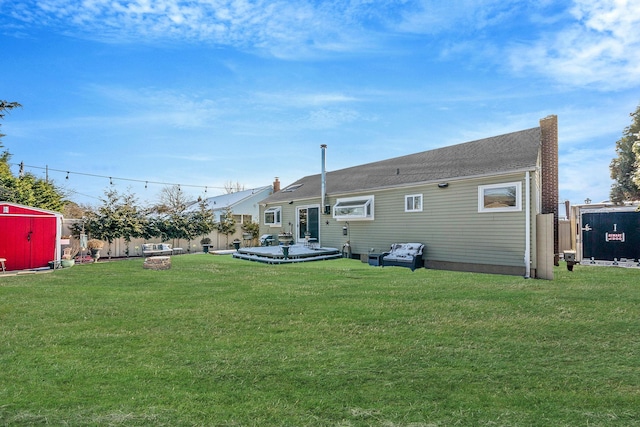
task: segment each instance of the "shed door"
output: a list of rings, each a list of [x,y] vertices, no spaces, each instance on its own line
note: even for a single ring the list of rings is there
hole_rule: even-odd
[[[596,260],[611,260],[624,258],[636,260],[640,258],[640,212],[604,212],[600,213],[582,213],[582,220],[583,258],[589,259],[593,257]]]
[[[55,256],[56,234],[56,217],[47,217],[45,218],[32,218],[31,227],[32,233],[30,237],[31,249],[31,268],[46,267],[49,261],[53,260]]]
[[[56,229],[56,218],[17,217],[3,218],[6,222],[2,227],[4,236],[0,245],[0,250],[3,254],[2,257],[6,258],[7,270],[21,270],[42,267],[46,267],[49,261],[53,260],[55,255]]]

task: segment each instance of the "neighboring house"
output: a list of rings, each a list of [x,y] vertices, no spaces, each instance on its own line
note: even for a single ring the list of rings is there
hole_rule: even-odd
[[[273,187],[272,185],[212,197],[205,199],[206,207],[212,211],[216,222],[220,222],[221,217],[226,213],[227,209],[231,211],[236,222],[236,232],[230,236],[225,236],[215,231],[209,234],[212,241],[213,248],[220,249],[227,249],[229,242],[236,238],[241,238],[242,234],[241,229],[242,224],[250,222],[259,222],[260,203],[266,198],[273,193],[274,188],[279,188],[279,182],[276,177]],[[198,202],[193,202],[187,209],[187,211],[197,211],[200,207]]]
[[[325,146],[322,146],[321,173],[304,177],[264,200],[261,207],[261,234],[277,234],[281,231],[292,231],[297,242],[303,242],[307,231],[325,247],[348,248],[354,258],[387,251],[392,243],[418,242],[426,244],[423,257],[425,266],[429,268],[509,274],[533,277],[553,278],[553,264],[557,257],[558,183],[558,157],[557,116],[550,116],[541,120],[539,127],[330,172],[324,171]]]
[[[258,222],[259,218],[259,203],[273,193],[273,186],[269,185],[263,187],[235,192],[205,199],[206,206],[213,212],[216,222],[220,222],[220,217],[224,215],[227,209],[231,210],[237,223],[240,224],[250,221]],[[193,202],[185,211],[197,211],[199,208],[199,202]]]

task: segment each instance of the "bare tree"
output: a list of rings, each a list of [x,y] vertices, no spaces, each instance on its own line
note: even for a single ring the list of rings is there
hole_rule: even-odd
[[[228,181],[224,183],[224,188],[227,194],[243,191],[246,189],[244,184],[242,184],[237,181],[234,184],[232,181]]]
[[[183,212],[189,206],[189,201],[186,194],[181,189],[179,185],[175,185],[173,186],[166,186],[161,190],[159,198],[160,202],[154,208],[155,212],[161,213],[178,214]]]

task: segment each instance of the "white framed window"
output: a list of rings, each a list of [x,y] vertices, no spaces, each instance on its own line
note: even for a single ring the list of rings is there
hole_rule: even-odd
[[[423,198],[422,194],[414,194],[412,195],[405,195],[405,212],[421,212],[423,209],[423,204],[422,202]]]
[[[294,184],[296,185],[291,185],[281,190],[282,193],[289,192],[294,192],[298,189],[304,185],[302,184]]]
[[[233,217],[236,222],[236,224],[245,224],[251,222],[252,218],[252,216],[251,215],[243,214],[234,214]]]
[[[273,226],[281,226],[281,219],[282,215],[281,210],[282,210],[281,206],[272,207],[268,208],[264,211],[264,225]]]
[[[337,220],[374,220],[374,195],[366,196],[346,198],[339,198],[333,208],[333,217]]]
[[[522,210],[521,202],[522,198],[522,182],[512,182],[508,183],[485,185],[478,186],[478,212],[513,212]]]

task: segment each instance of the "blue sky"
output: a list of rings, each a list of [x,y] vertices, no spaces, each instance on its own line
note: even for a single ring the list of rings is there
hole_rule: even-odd
[[[2,125],[5,148],[32,173],[43,178],[45,173],[80,203],[97,204],[112,181],[118,190],[134,192],[142,203],[155,202],[164,183],[179,184],[191,197],[220,195],[229,181],[253,188],[271,184],[277,175],[284,186],[303,176],[320,172],[320,144],[327,144],[328,171],[538,126],[540,117],[558,114],[560,143],[560,199],[576,202],[608,200],[611,183],[608,166],[615,153],[615,146],[640,99],[640,2],[629,0],[536,0],[379,0],[268,1],[232,0],[0,0],[0,99],[20,102],[24,107],[7,115]]]

